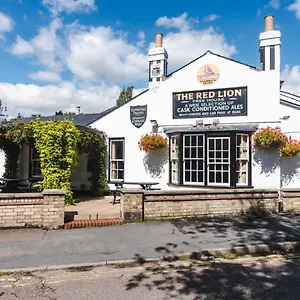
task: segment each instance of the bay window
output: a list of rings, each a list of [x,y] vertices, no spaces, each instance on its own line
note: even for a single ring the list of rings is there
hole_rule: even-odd
[[[180,133],[170,135],[170,183],[181,185],[224,187],[251,186],[250,165],[250,141],[249,137],[250,133],[227,132],[202,132],[200,133]]]

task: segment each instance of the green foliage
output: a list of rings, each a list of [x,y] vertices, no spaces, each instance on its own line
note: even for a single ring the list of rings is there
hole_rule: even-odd
[[[72,121],[67,120],[59,121],[42,121],[38,120],[27,123],[19,123],[14,126],[10,126],[6,135],[6,140],[13,154],[13,159],[8,159],[7,170],[13,169],[11,177],[17,177],[17,164],[12,166],[13,162],[18,162],[19,153],[21,144],[25,143],[35,147],[40,156],[40,161],[43,177],[43,181],[38,183],[39,189],[62,189],[66,190],[66,204],[74,204],[73,196],[71,190],[70,178],[72,167],[76,165],[78,156],[78,151],[88,153],[88,158],[91,175],[89,179],[92,184],[92,189],[95,195],[103,195],[106,187],[105,165],[106,151],[106,145],[105,138],[99,133],[93,130],[78,130]]]
[[[134,86],[130,86],[126,88],[123,88],[120,93],[119,98],[117,100],[117,106],[121,106],[123,104],[127,102],[127,101],[132,99],[132,95]]]
[[[65,120],[59,122],[51,121],[40,121],[38,120],[25,124],[20,123],[8,130],[7,137],[10,141],[20,144],[25,143],[32,145],[34,145],[40,156],[40,161],[43,177],[43,181],[38,183],[37,186],[41,189],[62,189],[66,191],[66,204],[74,204],[70,181],[70,177],[72,168],[77,162],[77,146],[80,134],[73,122]]]
[[[91,173],[91,177],[88,178],[92,185],[92,190],[95,195],[99,196],[103,196],[107,183],[105,173],[106,144],[104,137],[97,132],[89,130],[80,130],[80,135],[79,150],[82,154],[83,152],[88,153],[88,168]]]

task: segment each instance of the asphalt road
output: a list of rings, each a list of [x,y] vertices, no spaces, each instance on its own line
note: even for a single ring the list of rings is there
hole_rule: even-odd
[[[80,299],[105,299],[109,300],[140,299],[195,299],[252,299],[259,300],[278,299],[282,300],[291,299],[299,299],[300,291],[300,259],[286,259],[278,257],[244,258],[232,260],[222,260],[210,262],[194,262],[188,261],[169,263],[154,263],[129,267],[115,266],[110,266],[80,269],[72,269],[29,273],[5,275],[1,273],[0,280],[0,299],[6,300],[27,299],[51,300]]]

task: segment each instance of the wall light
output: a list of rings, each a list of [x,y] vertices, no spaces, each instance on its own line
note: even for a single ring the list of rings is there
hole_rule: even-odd
[[[157,133],[158,131],[158,124],[157,120],[150,120],[152,127],[152,131],[153,133]]]

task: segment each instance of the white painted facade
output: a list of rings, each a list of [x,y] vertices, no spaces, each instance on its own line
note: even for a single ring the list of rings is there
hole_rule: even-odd
[[[280,32],[268,29],[268,31],[260,34],[259,41],[260,48],[264,46],[263,65],[264,72],[261,68],[255,68],[213,53],[209,51],[195,60],[165,78],[163,74],[160,81],[150,80],[148,90],[133,99],[95,122],[90,126],[106,133],[108,145],[107,177],[110,182],[118,181],[110,179],[110,151],[109,144],[111,139],[120,138],[124,139],[124,182],[159,182],[158,188],[165,189],[202,187],[202,185],[187,185],[182,182],[178,185],[171,183],[170,174],[170,161],[169,152],[157,151],[146,153],[138,148],[138,142],[143,134],[152,133],[154,120],[158,125],[158,133],[168,138],[166,131],[170,128],[178,127],[182,128],[195,126],[197,122],[204,121],[202,126],[211,125],[217,118],[220,126],[256,125],[260,128],[268,126],[281,127],[284,132],[289,132],[294,137],[300,138],[300,129],[297,131],[300,114],[300,106],[292,107],[281,104],[280,81]],[[216,90],[226,88],[237,88],[239,87],[247,87],[247,115],[241,116],[232,116],[205,118],[189,118],[173,119],[173,92],[192,92],[206,90]],[[258,151],[251,146],[250,150],[251,160],[249,158],[251,179],[248,185],[255,188],[267,188],[296,187],[300,186],[298,162],[298,157],[286,158],[281,158],[279,152],[271,150]],[[219,69],[219,78],[214,84],[207,86],[201,84],[197,77],[197,73],[201,67],[212,64]],[[130,106],[147,105],[147,118],[145,122],[139,129],[132,124],[130,117]],[[155,51],[150,50],[149,61],[153,60],[152,56]],[[158,47],[157,52],[165,53],[164,48]],[[273,51],[273,66],[271,60],[271,51]],[[291,116],[286,121],[282,118],[287,116]],[[162,60],[168,57],[161,55]],[[205,187],[215,186],[206,184]],[[114,188],[113,183],[108,186]],[[266,21],[270,21],[269,16]]]

